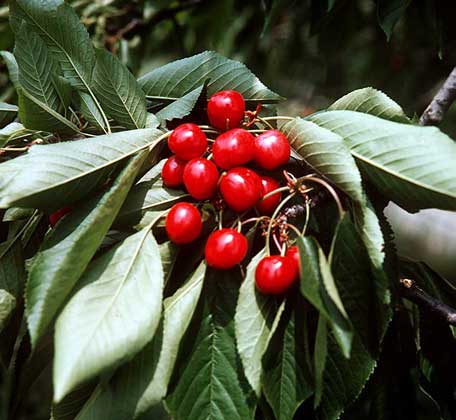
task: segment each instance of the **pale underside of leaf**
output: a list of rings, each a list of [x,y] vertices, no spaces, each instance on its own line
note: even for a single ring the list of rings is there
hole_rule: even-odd
[[[144,151],[131,160],[108,191],[99,194],[81,207],[76,209],[58,223],[46,238],[34,259],[29,274],[26,291],[26,311],[29,330],[33,347],[35,347],[37,340],[45,331],[54,316],[87,266],[103,240],[123,202],[148,152]]]
[[[432,207],[452,210],[456,210],[456,164],[456,143],[435,127],[423,127],[389,121],[370,115],[352,111],[329,111],[313,115],[309,119],[319,125],[343,137],[362,172],[381,192],[407,210],[415,211],[419,209]]]
[[[141,350],[153,337],[161,315],[163,275],[158,245],[150,232],[147,228],[127,238],[123,243],[96,260],[89,267],[81,281],[85,286],[71,299],[57,320],[55,338],[54,383],[54,401],[58,402],[72,389],[79,384],[109,369],[114,368]]]
[[[162,132],[154,129],[143,129],[123,132],[70,142],[33,146],[27,154],[3,163],[0,167],[0,208],[6,208],[15,205],[26,207],[62,207],[85,196],[105,182],[116,167],[119,162],[146,147],[155,145]]]

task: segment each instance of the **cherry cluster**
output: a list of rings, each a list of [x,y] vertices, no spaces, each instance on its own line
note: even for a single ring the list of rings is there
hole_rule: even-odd
[[[280,185],[274,178],[260,174],[245,165],[253,163],[264,172],[276,170],[288,162],[290,155],[290,145],[284,134],[276,129],[265,130],[256,136],[248,128],[248,118],[256,118],[256,114],[245,110],[245,100],[239,92],[226,90],[214,94],[208,101],[207,114],[211,127],[201,127],[192,123],[181,124],[173,130],[168,139],[168,146],[173,154],[165,163],[162,170],[162,179],[165,186],[171,188],[185,188],[189,195],[200,203],[207,200],[222,210],[224,206],[241,215],[239,220],[252,209],[260,215],[272,215],[281,201]],[[299,254],[296,246],[292,246],[282,255],[273,255],[262,258],[255,270],[256,287],[262,292],[269,294],[280,294],[286,291],[299,275]],[[222,223],[219,219],[219,228],[210,234],[205,245],[205,258],[208,266],[218,269],[229,269],[242,262],[248,252],[248,241],[241,231],[242,224],[238,222],[238,228],[222,227]],[[201,235],[203,225],[202,216],[197,205],[187,202],[179,202],[172,207],[167,215],[165,225],[169,239],[176,244],[189,244]],[[205,131],[218,134],[210,147]],[[239,128],[243,122],[245,128]]]

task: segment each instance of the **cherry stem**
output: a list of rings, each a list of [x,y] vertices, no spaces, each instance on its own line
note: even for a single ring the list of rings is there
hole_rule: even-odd
[[[256,120],[260,121],[263,125],[265,125],[271,129],[275,130],[275,127],[274,127],[264,118],[257,116],[256,115]]]
[[[310,200],[306,200],[305,202],[306,210],[306,217],[302,232],[302,234],[300,235],[304,236],[306,232],[310,218]]]
[[[283,243],[281,248],[279,248],[280,252],[281,257],[282,256],[285,256],[287,248],[287,246],[285,242]]]
[[[268,198],[278,193],[285,191],[289,191],[290,189],[290,188],[286,186],[287,187],[281,187],[269,192],[270,193],[265,194],[260,200],[260,202],[267,199]]]
[[[267,216],[262,216],[258,217],[253,217],[246,220],[241,223],[243,225],[253,222],[258,222],[262,220],[271,219]]]
[[[265,121],[276,120],[285,120],[292,121],[296,119],[294,117],[284,116],[268,116],[270,117],[265,117],[261,118]]]
[[[269,130],[261,129],[253,129],[251,130],[247,130],[251,133],[255,133],[253,134],[259,133],[263,133]]]
[[[305,180],[313,182],[318,183],[324,186],[332,196],[334,199],[338,208],[339,213],[339,217],[342,218],[344,214],[344,210],[342,206],[341,202],[334,188],[328,183],[320,178],[315,177],[311,175],[307,175],[299,179],[301,180],[305,179]]]
[[[270,220],[266,236],[266,250],[268,257],[270,254],[270,238],[273,224],[275,219],[284,205],[294,197],[296,193],[292,193],[282,201],[279,205],[275,210]]]
[[[273,239],[275,244],[277,248],[280,253],[282,252],[282,246],[280,242],[275,234],[272,234]]]
[[[218,214],[218,225],[219,229],[222,229],[223,227],[223,210],[220,210]]]
[[[292,224],[287,223],[287,227],[288,227],[294,231],[294,232],[297,236],[298,237],[302,236],[301,232]]]

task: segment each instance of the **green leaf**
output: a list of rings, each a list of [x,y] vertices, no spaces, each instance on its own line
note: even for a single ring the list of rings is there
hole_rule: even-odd
[[[323,378],[323,389],[321,401],[317,411],[318,418],[325,420],[337,420],[345,409],[354,401],[361,392],[375,368],[376,362],[365,350],[359,339],[355,336],[353,340],[353,344],[350,358],[347,359],[342,353],[333,333],[329,332],[327,340],[328,345],[327,356]]]
[[[94,126],[104,132],[108,130],[105,122],[103,116],[91,96],[84,92],[80,91],[78,92],[79,98],[79,109],[85,119]]]
[[[395,26],[404,13],[407,8],[411,2],[411,0],[377,0],[377,17],[380,25],[387,37],[388,42],[389,41]]]
[[[92,393],[94,388],[93,384],[89,383],[90,384],[79,387],[69,394],[58,404],[52,404],[51,414],[52,414],[51,420],[74,420],[87,400],[89,399]]]
[[[246,101],[250,101],[266,103],[273,103],[283,100],[280,96],[270,90],[244,65],[236,61],[228,59],[212,51],[205,52],[180,60],[169,63],[146,74],[138,80],[147,98],[162,101],[175,101],[203,84],[206,79],[210,79],[208,86],[208,96],[225,89],[235,90],[242,94]]]
[[[26,22],[23,22],[18,33],[16,35],[16,42],[14,52],[19,68],[19,81],[21,88],[27,91],[38,100],[45,104],[50,108],[63,114],[64,108],[54,84],[53,76],[57,75],[59,71],[57,63],[55,62],[43,40],[34,32]]]
[[[318,322],[315,340],[314,355],[314,365],[315,387],[314,408],[318,407],[321,402],[323,391],[323,378],[326,364],[328,347],[327,340],[328,333],[327,330],[327,321],[320,313],[318,320]]]
[[[86,405],[79,415],[77,420],[87,420],[99,418],[103,416],[113,420],[129,420],[137,417],[162,400],[166,395],[168,385],[177,356],[180,342],[190,323],[202,289],[206,268],[203,261],[184,285],[176,291],[174,295],[164,300],[163,321],[160,325],[154,338],[146,347],[129,362],[120,368],[112,378],[107,386],[102,388]]]
[[[4,126],[13,120],[16,116],[18,112],[18,108],[17,106],[2,102],[0,102],[0,126],[2,127]],[[1,139],[0,141],[0,147],[4,146],[1,143]]]
[[[26,21],[33,31],[37,32],[49,47],[53,55],[58,62],[65,78],[75,89],[89,93],[100,112],[104,114],[93,92],[92,83],[92,73],[95,66],[95,52],[88,33],[74,9],[63,0],[49,0],[45,2],[38,2],[27,0],[11,0],[10,5],[10,22],[16,34],[19,32],[22,21]],[[104,116],[105,125],[109,127],[106,117]]]
[[[19,117],[21,121],[28,129],[67,134],[76,133],[80,132],[77,126],[44,103],[30,94],[26,89],[18,89]]]
[[[17,36],[20,32],[22,20],[28,23],[31,29],[40,35],[49,47],[60,64],[65,77],[79,90],[87,91],[89,87],[95,62],[95,53],[88,33],[73,8],[62,0],[50,0],[43,2],[24,0],[11,0],[10,5],[11,24]]]
[[[255,285],[255,270],[258,263],[265,255],[265,250],[262,250],[252,259],[247,268],[246,276],[241,286],[237,303],[235,317],[235,328],[237,347],[242,363],[244,369],[244,373],[250,385],[259,398],[261,391],[262,358],[265,353],[271,338],[277,326],[284,308],[284,301],[281,301],[274,297],[268,296],[257,292]]]
[[[297,245],[299,249],[301,269],[300,277],[300,289],[302,294],[329,322],[332,328],[336,330],[335,336],[343,351],[345,357],[349,358],[353,333],[353,329],[343,304],[340,296],[328,262],[323,252],[317,242],[312,237],[299,237],[297,240]]]
[[[178,99],[156,113],[156,117],[163,121],[171,121],[174,119],[182,118],[190,114],[196,104],[202,93],[204,88],[204,83],[202,85],[191,91],[182,97]]]
[[[0,147],[4,146],[16,138],[25,135],[32,134],[33,131],[28,130],[21,124],[16,122],[12,122],[0,130]]]
[[[116,220],[116,225],[123,226],[134,226],[140,223],[143,227],[145,222],[141,220],[149,213],[155,214],[169,208],[176,203],[189,196],[185,191],[163,187],[161,179],[155,179],[150,181],[140,182],[133,187],[127,197],[122,207]]]
[[[435,127],[423,127],[389,121],[371,115],[350,111],[329,111],[309,116],[311,121],[341,136],[349,147],[363,175],[385,196],[410,212],[429,207],[456,210],[456,165],[456,143]]]
[[[374,356],[378,356],[379,348],[389,317],[380,316],[386,309],[379,307],[384,304],[377,299],[376,279],[372,269],[369,256],[362,239],[347,213],[338,224],[333,241],[330,258],[333,275],[343,303],[356,333],[360,338],[364,348]],[[383,293],[387,287],[387,285],[383,285]]]
[[[28,325],[33,348],[38,341],[84,271],[103,240],[118,212],[148,152],[144,151],[132,159],[108,191],[101,193],[80,207],[76,208],[66,217],[60,221],[45,239],[38,253],[34,258],[29,274],[26,290],[26,310]]]
[[[1,55],[8,69],[10,79],[16,90],[20,87],[19,82],[19,69],[16,60],[14,56],[11,52],[7,51],[0,51],[0,55]]]
[[[7,291],[3,289],[0,289],[0,333],[6,325],[9,318],[16,306],[16,298],[11,294]]]
[[[45,145],[32,146],[27,154],[0,164],[0,208],[7,208],[13,206],[56,209],[65,206],[82,198],[103,185],[116,169],[121,161],[139,150],[155,145],[162,132],[154,129],[141,129],[100,136],[88,139]]]
[[[145,128],[147,115],[145,94],[134,77],[124,65],[115,57],[107,51],[102,49],[96,51],[96,63],[93,75],[93,84],[95,93],[107,115],[123,126],[128,129]]]
[[[241,280],[238,269],[219,271],[209,269],[206,275],[202,298],[183,342],[166,402],[172,417],[181,420],[219,419],[223,418],[237,420],[252,419],[255,400],[242,371],[242,366],[236,350],[234,324],[235,306]]]
[[[158,325],[161,313],[163,280],[163,274],[158,246],[149,229],[145,229],[129,237],[125,241],[97,259],[89,266],[80,282],[87,285],[78,291],[66,306],[56,322],[54,372],[54,401],[58,402],[70,391],[83,382],[123,363],[141,350],[152,338]]]
[[[312,388],[311,373],[307,368],[305,361],[305,335],[309,332],[305,330],[303,320],[305,316],[303,309],[303,301],[287,302],[287,307],[273,336],[263,360],[263,376],[262,380],[264,393],[275,414],[277,420],[285,420],[292,419],[297,409],[303,401],[307,399],[313,392]]]
[[[405,123],[410,123],[410,119],[406,115],[401,107],[384,93],[371,87],[365,87],[367,88],[358,89],[347,94],[339,99],[330,106],[327,110],[350,110],[369,114],[388,120]]]
[[[3,289],[18,299],[22,295],[26,277],[25,268],[22,245],[20,240],[21,236],[19,231],[19,235],[8,241],[0,244],[0,289]]]
[[[321,174],[325,176],[346,193],[353,199],[360,202],[364,201],[364,194],[361,183],[361,176],[349,149],[344,142],[342,137],[309,121],[304,120],[300,118],[296,118],[280,128],[287,137],[291,145],[296,151],[308,164]]]

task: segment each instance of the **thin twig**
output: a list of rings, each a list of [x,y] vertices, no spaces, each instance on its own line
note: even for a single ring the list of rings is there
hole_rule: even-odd
[[[439,125],[443,119],[445,114],[456,99],[456,66],[450,74],[421,116],[419,121],[420,125]]]
[[[418,287],[415,281],[410,279],[400,279],[400,291],[403,297],[410,301],[433,312],[451,325],[456,325],[456,310],[434,298]]]

